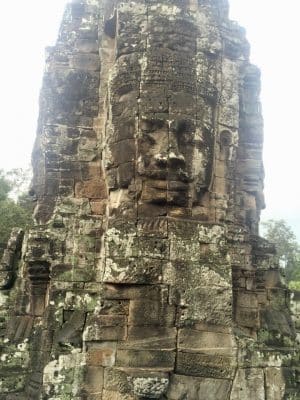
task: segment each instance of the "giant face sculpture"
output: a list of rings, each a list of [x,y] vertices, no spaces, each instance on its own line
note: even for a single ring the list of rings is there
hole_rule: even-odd
[[[211,183],[212,172],[214,137],[213,104],[207,104],[203,110],[200,86],[205,77],[200,76],[197,66],[196,47],[198,28],[180,14],[171,19],[166,15],[153,14],[147,22],[142,15],[134,21],[130,21],[132,27],[126,32],[127,15],[120,10],[118,19],[119,33],[116,38],[117,57],[111,78],[108,117],[106,132],[108,147],[106,153],[106,162],[111,190],[116,191],[135,183],[138,203],[174,207],[190,208],[198,202]],[[132,29],[136,23],[136,32],[140,32],[140,43],[132,43]],[[143,29],[147,23],[147,30],[153,32],[143,43]]]

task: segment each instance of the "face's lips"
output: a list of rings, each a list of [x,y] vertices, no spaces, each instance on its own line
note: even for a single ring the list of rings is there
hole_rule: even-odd
[[[140,176],[142,176],[155,180],[167,181],[180,182],[186,184],[192,182],[192,179],[190,178],[188,173],[180,168],[176,169],[158,169],[152,168],[154,169],[147,168],[139,173]]]
[[[189,185],[187,183],[180,181],[169,181],[168,184],[168,190],[177,192],[176,191],[180,192],[181,191],[185,191],[189,190]]]
[[[163,189],[157,189],[157,192],[153,191],[151,195],[153,196],[149,202],[163,205],[182,206],[182,207],[187,206],[189,197],[189,194],[188,187],[182,188],[178,188],[178,186],[175,190],[175,187],[173,190],[169,188]],[[172,182],[177,184],[180,182]]]
[[[141,200],[147,203],[150,203],[164,205],[168,204],[171,205],[183,206],[187,205],[189,197],[190,189],[190,185],[181,181],[160,180],[150,179],[145,181],[144,180],[143,188],[141,194]]]

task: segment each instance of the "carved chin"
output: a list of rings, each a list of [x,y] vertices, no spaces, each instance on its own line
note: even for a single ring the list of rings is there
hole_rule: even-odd
[[[187,192],[177,191],[179,192],[166,192],[164,197],[159,194],[156,195],[158,196],[153,196],[152,200],[149,201],[150,203],[158,205],[165,205],[183,207],[187,207],[188,205],[188,197],[189,197]]]
[[[160,205],[166,205],[184,207],[188,206],[189,196],[190,189],[188,184],[178,181],[171,181],[153,180],[144,182],[141,197],[141,201],[146,203],[150,203]]]
[[[177,190],[179,191],[168,191],[168,199],[167,203],[170,205],[172,205],[182,207],[187,207],[189,204],[189,190],[181,191]]]

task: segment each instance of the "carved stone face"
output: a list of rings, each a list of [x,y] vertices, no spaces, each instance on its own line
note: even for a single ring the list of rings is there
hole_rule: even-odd
[[[146,182],[143,186],[141,199],[153,203],[181,206],[185,207],[192,204],[196,199],[197,195],[206,185],[207,158],[205,152],[203,138],[196,138],[196,128],[195,123],[190,117],[178,116],[175,120],[159,119],[143,119],[141,122],[141,137],[139,141],[137,167],[138,175],[144,179],[146,178]]]
[[[109,102],[109,115],[107,129],[109,162],[107,164],[114,183],[110,187],[114,190],[126,188],[132,183],[136,184],[139,202],[180,207],[191,207],[199,201],[201,195],[209,186],[211,179],[211,170],[213,155],[213,122],[210,118],[210,105],[201,106],[204,100],[198,101],[196,44],[197,32],[195,28],[189,25],[191,34],[186,41],[186,46],[182,47],[186,29],[184,20],[179,17],[172,22],[168,17],[154,17],[150,21],[156,33],[156,25],[166,30],[165,35],[155,34],[150,37],[148,45],[141,51],[142,44],[130,50],[130,54],[121,54],[115,62],[111,75]],[[130,43],[130,37],[124,32],[124,37],[117,37],[117,52],[122,43]],[[118,22],[122,25],[122,13],[120,13]],[[165,39],[164,44],[161,39],[162,35]],[[169,31],[174,33],[169,36]]]

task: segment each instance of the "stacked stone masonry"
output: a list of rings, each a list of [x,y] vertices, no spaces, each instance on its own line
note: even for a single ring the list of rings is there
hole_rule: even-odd
[[[161,399],[170,400],[262,400],[300,399],[299,335],[300,301],[297,292],[291,297],[281,277],[272,245],[258,236],[259,212],[264,208],[262,155],[263,125],[259,98],[261,73],[249,61],[249,49],[244,30],[228,19],[227,0],[73,0],[66,8],[56,46],[47,49],[46,69],[40,100],[40,114],[33,156],[34,176],[31,193],[36,198],[35,225],[29,232],[14,231],[0,266],[0,329],[1,363],[0,399],[109,400]]]

